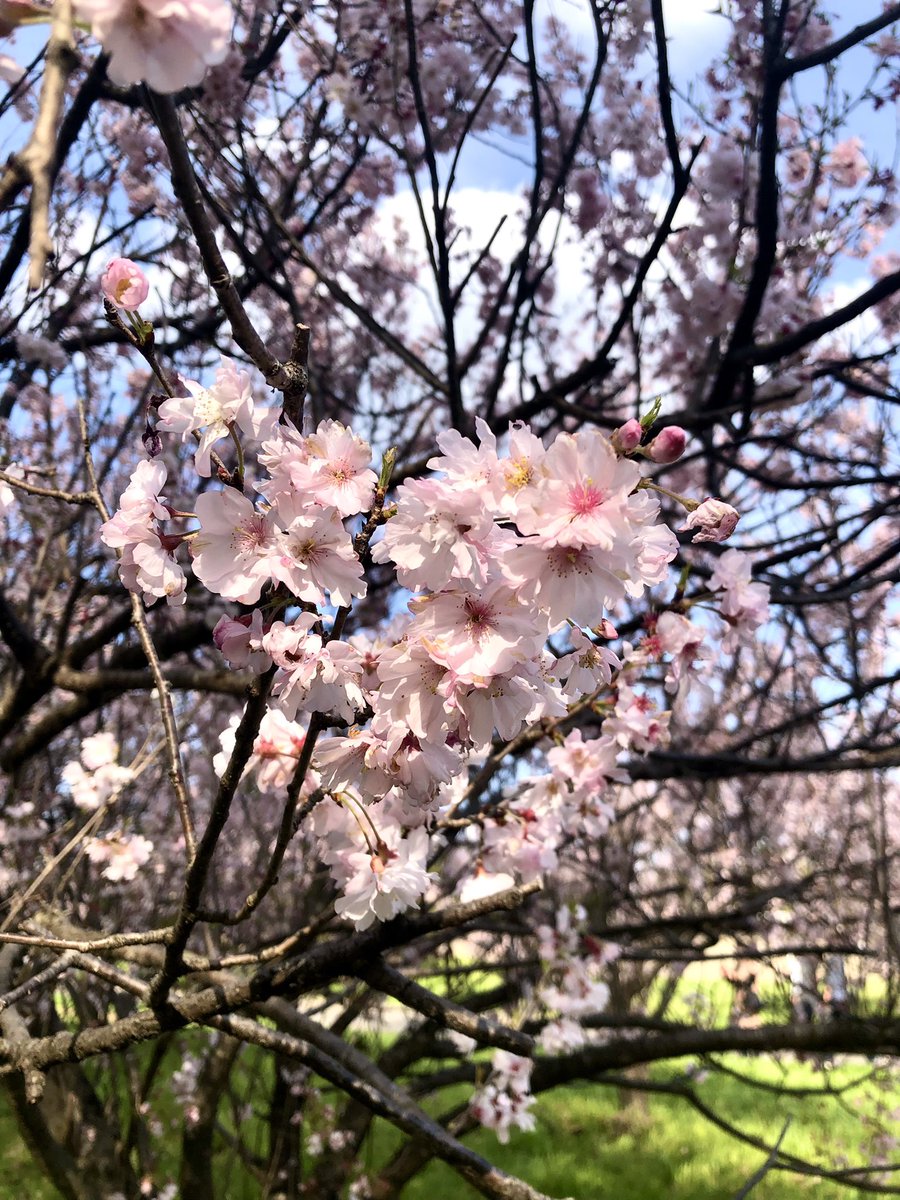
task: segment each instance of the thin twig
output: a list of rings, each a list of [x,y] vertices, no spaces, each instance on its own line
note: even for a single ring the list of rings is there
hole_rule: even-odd
[[[132,591],[130,597],[133,622],[155,683],[165,739],[169,775],[174,791],[183,833],[188,861],[192,861],[196,851],[196,840],[190,808],[190,799],[179,751],[179,734],[169,691],[169,685],[163,674],[161,664],[149,628],[140,597]],[[93,460],[84,402],[80,396],[78,402],[78,414],[85,465],[95,505],[103,521],[110,520],[110,514],[100,491]]]

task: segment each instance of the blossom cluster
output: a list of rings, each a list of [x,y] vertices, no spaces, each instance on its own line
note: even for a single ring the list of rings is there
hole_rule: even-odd
[[[107,730],[82,739],[79,758],[66,764],[61,773],[61,778],[70,791],[73,803],[81,810],[102,815],[101,811],[113,803],[124,788],[136,778],[136,769],[118,764],[119,746],[113,734]],[[112,882],[127,882],[134,879],[139,869],[149,861],[153,850],[153,842],[138,833],[127,833],[119,828],[103,836],[93,836],[85,838],[84,851],[90,861],[102,867],[102,875]]]
[[[307,435],[255,400],[248,374],[224,358],[210,387],[192,381],[159,405],[154,438],[173,449],[190,441],[199,477],[212,475],[214,446],[232,442],[240,465],[233,474],[216,458],[225,487],[210,485],[184,513],[164,500],[167,471],[162,455],[140,462],[100,537],[119,552],[122,581],[147,599],[184,603],[188,581],[179,548],[187,546],[195,579],[211,593],[250,610],[220,618],[213,640],[233,669],[273,670],[268,705],[246,768],[261,794],[282,794],[295,778],[300,797],[312,801],[311,831],[339,892],[336,911],[361,929],[418,903],[431,886],[430,862],[441,853],[447,819],[467,821],[469,768],[484,760],[496,738],[507,742],[538,721],[551,728],[576,705],[588,705],[597,714],[598,736],[560,735],[545,756],[549,772],[520,780],[515,792],[471,821],[466,836],[478,842],[464,891],[542,878],[572,839],[601,837],[614,817],[610,787],[628,779],[618,761],[623,752],[644,753],[666,741],[669,715],[639,683],[644,669],[670,654],[666,688],[683,691],[706,657],[701,628],[677,611],[648,618],[649,637],[617,654],[606,644],[618,636],[606,613],[665,580],[679,542],[659,519],[659,500],[644,484],[638,457],[666,462],[685,445],[680,430],[641,446],[644,426],[632,421],[610,439],[593,427],[559,435],[547,446],[524,424],[514,424],[501,444],[485,422],[476,420],[476,442],[454,431],[441,434],[429,477],[404,480],[390,497],[373,469],[371,447],[339,422],[327,419]],[[712,585],[723,589],[730,638],[764,620],[766,588],[751,581],[747,559],[733,550],[719,559]],[[365,554],[409,593],[407,609],[378,630],[339,633],[354,603],[366,597]],[[224,772],[234,741],[235,718],[223,734],[214,769]],[[723,513],[706,502],[706,524],[721,525]],[[307,748],[310,714],[320,722]]]
[[[501,1143],[508,1143],[510,1127],[515,1127],[525,1131],[532,1131],[535,1127],[535,1119],[530,1110],[535,1100],[530,1092],[530,1079],[533,1064],[529,1059],[500,1050],[493,1056],[491,1076],[485,1085],[476,1091],[470,1102],[470,1110],[482,1126],[493,1130]]]

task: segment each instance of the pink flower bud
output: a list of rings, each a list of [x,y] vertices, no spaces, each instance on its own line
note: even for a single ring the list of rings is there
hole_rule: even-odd
[[[147,298],[149,291],[149,282],[140,268],[129,259],[115,259],[110,261],[106,271],[101,279],[101,288],[106,299],[118,308],[128,311],[135,311]]]
[[[708,498],[699,505],[689,516],[685,524],[681,527],[682,531],[697,530],[692,540],[696,542],[709,542],[720,543],[726,540],[734,530],[740,518],[738,511],[730,505],[718,499]]]
[[[652,461],[662,464],[670,464],[678,460],[684,452],[687,440],[686,430],[674,425],[664,428],[660,433],[646,448],[648,455]]]
[[[643,434],[643,429],[638,419],[630,419],[613,433],[611,441],[614,448],[619,454],[627,454],[633,451],[640,444]]]

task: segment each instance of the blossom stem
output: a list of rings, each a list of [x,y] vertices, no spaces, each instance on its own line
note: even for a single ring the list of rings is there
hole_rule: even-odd
[[[683,506],[689,512],[693,512],[700,506],[700,502],[696,501],[672,491],[646,478],[637,486],[642,489],[653,490],[665,495]]]

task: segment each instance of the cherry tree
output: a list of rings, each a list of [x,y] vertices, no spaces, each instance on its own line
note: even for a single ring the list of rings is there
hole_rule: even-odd
[[[722,1052],[897,1054],[897,657],[897,380],[900,272],[890,109],[900,89],[900,5],[875,5],[856,26],[812,0],[724,0],[689,80],[674,5],[591,0],[564,9],[527,0],[368,0],[301,5],[8,0],[0,10],[3,133],[0,390],[0,766],[3,772],[0,951],[0,1074],[24,1137],[45,1175],[65,1197],[224,1196],[233,1171],[259,1196],[391,1197],[436,1157],[489,1198],[541,1196],[466,1144],[472,1128],[534,1130],[536,1095],[572,1082],[670,1092],[760,1150],[768,1169],[810,1173],[868,1191],[893,1191],[888,1161],[868,1152],[851,1171],[804,1160],[727,1123],[675,1059],[723,1069]],[[769,968],[773,1009],[754,1027],[671,1009],[687,967]],[[863,1005],[851,1019],[802,1021],[790,1010],[787,954],[850,977]],[[364,1152],[380,1120],[404,1136],[390,1158]],[[467,1098],[435,1117],[447,1086],[463,1084]],[[643,1068],[673,1060],[663,1081]]]

